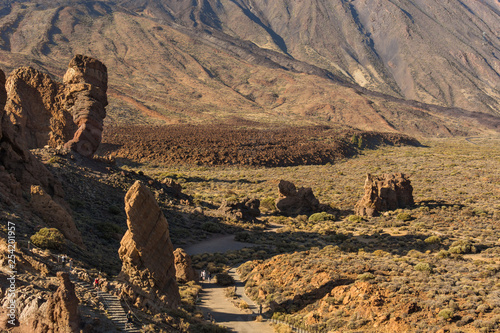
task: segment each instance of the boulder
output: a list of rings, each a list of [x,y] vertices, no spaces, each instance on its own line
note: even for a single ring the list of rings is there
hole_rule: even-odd
[[[125,196],[125,207],[128,229],[122,239],[119,251],[119,256],[122,261],[122,268],[119,278],[129,286],[125,292],[129,298],[136,306],[156,312],[160,311],[164,308],[174,308],[180,304],[180,297],[176,279],[176,274],[172,242],[169,235],[169,225],[161,210],[155,200],[152,192],[143,185],[140,181],[136,181]]]
[[[362,216],[377,216],[379,212],[390,210],[394,210],[399,208],[403,208],[414,205],[414,201],[412,193],[413,189],[410,181],[407,176],[402,173],[397,173],[393,174],[384,174],[380,176],[375,176],[368,174],[364,186],[365,194],[358,202],[355,207],[355,214]]]
[[[56,333],[80,332],[79,327],[80,320],[78,312],[78,308],[79,300],[75,293],[75,286],[70,280],[68,273],[64,272],[58,272],[57,276],[59,280],[59,286],[55,293],[48,299],[46,303],[41,306],[39,312],[35,316],[30,324],[30,328],[28,332],[39,333],[51,332]]]
[[[234,202],[229,202],[224,200],[218,210],[222,215],[238,220],[255,221],[258,216],[260,216],[260,200],[256,199],[245,198],[240,201]]]
[[[276,208],[282,213],[288,215],[296,215],[313,213],[319,210],[321,206],[317,198],[315,197],[311,188],[306,188],[302,187],[297,189],[293,183],[284,180],[280,180],[279,187],[279,196],[276,202]]]
[[[176,275],[177,281],[181,283],[186,283],[190,281],[196,281],[196,274],[193,268],[190,256],[181,248],[177,248],[174,252]]]
[[[31,205],[35,213],[39,215],[49,226],[56,228],[68,239],[74,243],[82,247],[84,246],[80,233],[76,227],[72,217],[66,209],[55,201],[45,192],[41,186],[33,185],[31,187]]]

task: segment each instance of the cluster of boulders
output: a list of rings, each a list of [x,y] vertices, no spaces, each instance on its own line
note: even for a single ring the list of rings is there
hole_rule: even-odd
[[[242,220],[252,222],[256,221],[257,217],[259,217],[261,213],[260,210],[260,200],[256,199],[248,198],[244,198],[239,201],[232,201],[224,200],[218,210],[223,216],[233,219],[238,220]]]

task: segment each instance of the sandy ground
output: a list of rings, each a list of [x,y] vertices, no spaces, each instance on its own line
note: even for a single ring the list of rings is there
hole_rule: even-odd
[[[274,331],[268,321],[259,322],[255,321],[255,317],[259,314],[259,307],[247,297],[244,291],[244,285],[234,267],[228,272],[235,279],[236,291],[236,295],[241,297],[250,306],[248,310],[243,310],[238,308],[228,299],[224,295],[224,288],[212,282],[203,282],[199,300],[200,302],[198,308],[204,313],[206,318],[211,314],[217,324],[228,327],[232,332],[245,333],[273,333]],[[202,253],[221,253],[232,250],[236,250],[251,246],[255,246],[255,244],[236,242],[233,235],[216,237],[200,243],[187,247],[186,252],[191,255]]]

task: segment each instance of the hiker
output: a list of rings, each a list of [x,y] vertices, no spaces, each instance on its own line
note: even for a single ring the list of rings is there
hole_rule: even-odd
[[[129,310],[126,316],[127,320],[126,326],[126,330],[129,326],[132,327],[133,321],[133,316],[131,310]]]
[[[206,271],[204,270],[202,270],[201,275],[201,280],[204,281],[205,281]]]
[[[262,304],[259,304],[259,315],[262,315],[262,311],[263,307]]]
[[[207,275],[207,277],[209,284],[211,280],[211,274],[208,270]]]
[[[207,316],[208,320],[213,323],[214,321],[214,319],[211,313],[208,313]]]
[[[99,287],[99,278],[95,278],[94,282],[94,286],[96,289],[97,291]]]
[[[73,263],[72,259],[70,259],[68,265],[69,263],[69,270],[71,273]]]

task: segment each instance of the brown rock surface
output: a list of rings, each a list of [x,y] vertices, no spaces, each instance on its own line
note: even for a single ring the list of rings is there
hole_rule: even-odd
[[[14,125],[16,130],[16,139],[19,142],[24,141],[24,145],[29,149],[42,147],[48,145],[55,147],[59,145],[64,144],[76,129],[70,115],[64,109],[64,102],[61,97],[62,85],[52,80],[50,76],[30,67],[21,67],[12,72],[6,83],[6,87],[8,98],[5,108],[7,114]]]
[[[17,210],[21,211],[21,207],[26,206],[26,211],[30,211],[34,208],[27,205],[25,200],[22,196],[23,191],[30,194],[33,185],[37,188],[37,193],[44,193],[43,198],[43,202],[36,203],[37,198],[35,198],[35,205],[52,216],[55,216],[56,221],[63,220],[69,216],[67,220],[72,221],[70,216],[66,208],[66,204],[63,199],[64,193],[60,183],[28,149],[26,140],[20,137],[19,126],[16,126],[17,116],[12,113],[9,114],[4,111],[4,107],[13,106],[12,100],[6,101],[5,78],[4,74],[0,69],[0,186],[0,200],[9,205],[16,203],[22,204]],[[73,224],[71,228],[64,232],[65,236],[79,245],[83,245],[77,229]],[[57,207],[56,213],[49,211]],[[51,208],[43,206],[49,203]],[[54,226],[60,228],[59,224]],[[32,93],[37,94],[33,89]],[[61,214],[65,216],[57,216]]]
[[[168,223],[152,194],[141,182],[136,181],[125,196],[125,207],[128,229],[121,241],[119,256],[123,263],[120,278],[129,284],[129,288],[125,291],[127,295],[138,307],[145,308],[155,311],[165,307],[177,307],[180,303],[180,297],[176,279],[176,275],[173,248],[169,235],[169,228]]]
[[[185,283],[191,281],[196,281],[196,274],[193,268],[190,256],[181,248],[177,248],[173,253],[174,253],[175,260],[176,278],[178,282]]]
[[[40,307],[40,311],[35,317],[31,323],[29,332],[38,333],[45,333],[47,332],[58,333],[79,332],[79,324],[80,320],[78,312],[78,308],[79,300],[75,293],[75,285],[70,281],[68,273],[62,272],[58,272],[57,274],[60,284],[56,292],[49,298],[47,302]]]
[[[281,212],[288,215],[304,214],[313,212],[319,209],[320,204],[317,198],[315,197],[311,188],[306,188],[302,187],[297,189],[293,183],[284,180],[280,180],[279,187],[279,196],[276,202],[276,208]]]
[[[73,121],[79,127],[73,138],[67,142],[65,146],[72,149],[85,156],[92,156],[97,149],[101,141],[103,126],[103,120],[106,115],[105,107],[108,105],[106,94],[107,88],[107,70],[106,66],[96,59],[80,55],[76,55],[71,61],[63,80],[66,87],[65,92],[66,102],[66,106],[73,117]]]
[[[393,174],[384,174],[381,176],[374,176],[367,174],[364,188],[365,192],[364,196],[358,202],[355,207],[355,214],[362,216],[375,216],[382,211],[393,210],[413,205],[414,203],[412,192],[413,190],[411,183],[407,176],[402,173],[397,173]]]
[[[65,208],[53,200],[40,186],[32,185],[31,188],[31,205],[33,209],[47,224],[60,230],[65,237],[80,246],[83,246],[83,242],[80,233],[76,227],[72,217]]]
[[[254,221],[260,214],[260,200],[248,198],[244,198],[240,201],[234,202],[229,202],[225,199],[219,208],[218,211],[228,217],[240,220]]]
[[[100,144],[103,127],[103,120],[106,115],[105,107],[107,103],[107,69],[102,63],[95,59],[80,55],[76,55],[70,62],[62,84],[52,80],[49,75],[40,72],[30,67],[22,67],[14,71],[7,80],[6,85],[8,99],[5,108],[7,114],[14,126],[15,139],[17,144],[25,146],[30,149],[43,147],[47,145],[54,147],[64,144],[84,156],[92,156]]]

